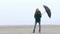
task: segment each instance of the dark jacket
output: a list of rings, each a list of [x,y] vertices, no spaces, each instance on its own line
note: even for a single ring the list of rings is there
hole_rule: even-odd
[[[41,13],[40,10],[37,14],[37,11],[34,16],[36,22],[40,22],[41,17]]]

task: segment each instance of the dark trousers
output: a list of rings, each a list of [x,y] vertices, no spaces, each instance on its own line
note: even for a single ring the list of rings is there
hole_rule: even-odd
[[[39,34],[41,31],[41,27],[40,22],[36,22],[35,20],[34,30],[33,28],[33,33],[35,33],[35,31],[37,23],[39,24]]]

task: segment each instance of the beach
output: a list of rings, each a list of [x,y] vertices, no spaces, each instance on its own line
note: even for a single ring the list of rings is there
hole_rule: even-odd
[[[23,26],[0,26],[0,34],[60,34],[60,25],[42,25],[41,28],[41,33],[38,32],[39,28],[38,30],[38,26],[37,25],[35,33],[32,33],[33,31],[34,26],[32,25],[25,25]]]

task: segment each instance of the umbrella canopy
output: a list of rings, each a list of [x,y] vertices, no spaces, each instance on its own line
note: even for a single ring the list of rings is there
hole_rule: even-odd
[[[49,8],[45,5],[42,6],[45,8],[47,15],[48,13],[49,18],[51,18],[51,12]]]

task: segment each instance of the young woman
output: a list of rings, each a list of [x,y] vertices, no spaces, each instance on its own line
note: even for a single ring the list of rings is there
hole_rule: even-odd
[[[41,30],[40,20],[41,22],[41,16],[42,16],[40,11],[37,7],[35,14],[34,15],[35,21],[35,25],[33,31],[33,33],[35,33],[35,29],[38,22],[39,24],[39,34]]]

